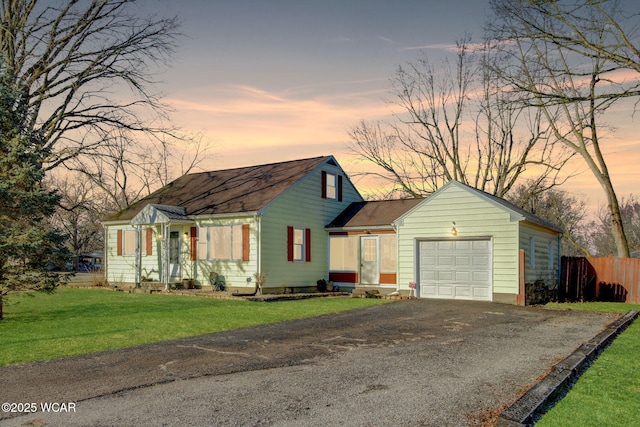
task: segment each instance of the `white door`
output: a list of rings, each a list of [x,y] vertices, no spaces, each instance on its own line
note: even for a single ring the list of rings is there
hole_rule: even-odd
[[[169,241],[169,277],[180,277],[181,273],[181,265],[180,261],[181,255],[181,245],[180,232],[176,231],[171,231]]]
[[[379,273],[378,250],[378,238],[373,236],[369,236],[367,237],[361,237],[361,247],[360,282],[362,284],[376,285],[379,284]]]
[[[491,241],[487,239],[481,240],[449,240],[423,241],[419,243],[419,297],[430,298],[477,300],[492,301],[492,260]]]

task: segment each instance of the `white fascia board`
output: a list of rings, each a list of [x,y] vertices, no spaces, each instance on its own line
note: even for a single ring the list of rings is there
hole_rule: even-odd
[[[110,226],[125,225],[130,225],[130,222],[128,221],[119,220],[117,221],[103,221],[99,223],[104,227]]]
[[[351,227],[337,227],[325,228],[326,231],[331,232],[348,232],[352,231],[356,232],[373,231],[395,231],[394,227],[390,225],[391,226],[373,226]]]
[[[216,219],[241,218],[245,218],[245,217],[249,218],[254,217],[261,214],[260,211],[251,211],[247,212],[230,213],[218,214],[212,214],[194,215],[190,215],[189,218],[193,220]]]

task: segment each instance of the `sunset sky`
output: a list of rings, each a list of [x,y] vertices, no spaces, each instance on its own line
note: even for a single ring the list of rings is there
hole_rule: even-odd
[[[169,70],[162,75],[163,84],[158,87],[175,111],[173,118],[176,124],[192,132],[201,133],[213,146],[210,157],[203,167],[207,169],[227,168],[330,154],[334,154],[347,171],[358,168],[349,152],[347,131],[362,119],[370,121],[388,118],[394,107],[384,100],[392,99],[389,81],[397,67],[418,58],[422,49],[435,63],[466,31],[479,41],[482,36],[482,27],[489,12],[487,0],[321,0],[144,0],[141,6],[158,15],[177,15],[183,24],[182,30],[186,35]],[[638,192],[636,184],[640,181],[640,128],[631,116],[631,107],[621,107],[616,117],[616,129],[604,147],[619,197]],[[591,206],[604,204],[604,194],[586,167],[582,167],[583,173],[573,178],[563,188],[587,199]]]

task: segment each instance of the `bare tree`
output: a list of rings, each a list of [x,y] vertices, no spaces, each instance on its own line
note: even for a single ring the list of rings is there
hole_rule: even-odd
[[[82,157],[68,161],[65,166],[69,171],[82,173],[93,187],[92,194],[109,201],[108,205],[100,204],[108,210],[103,210],[102,214],[123,209],[180,176],[198,170],[211,148],[209,144],[198,138],[182,140],[178,147],[172,139],[158,140],[154,143],[143,143],[131,144],[130,138],[124,136],[101,148],[102,155]]]
[[[5,71],[11,78],[12,84],[25,96],[29,107],[24,126],[28,130],[42,135],[42,151],[50,154],[42,161],[48,171],[81,156],[109,155],[108,145],[119,145],[124,134],[134,145],[141,134],[152,138],[176,136],[175,129],[162,124],[169,110],[150,89],[155,68],[162,65],[172,55],[178,36],[178,19],[136,15],[135,1],[123,0],[52,1],[32,0],[0,0],[0,53]]]
[[[597,218],[588,225],[588,237],[589,243],[597,256],[606,256],[614,254],[616,250],[616,243],[610,226],[611,222],[610,213],[607,206],[602,206],[598,211]],[[621,214],[624,225],[625,232],[628,238],[630,251],[636,251],[640,250],[640,203],[633,194],[626,198],[622,198],[620,204]]]
[[[64,178],[50,178],[47,183],[48,187],[57,189],[62,196],[55,213],[50,220],[54,226],[62,230],[68,236],[67,245],[74,256],[74,269],[78,268],[78,258],[81,254],[103,249],[103,235],[100,222],[105,213],[114,210],[107,199],[97,192],[95,186],[89,181],[80,177],[66,174]]]
[[[612,231],[616,244],[616,256],[629,257],[629,250],[617,198],[601,146],[606,139],[603,135],[603,115],[616,101],[640,94],[640,77],[619,79],[618,73],[625,70],[640,71],[637,44],[639,14],[621,11],[618,1],[580,0],[573,2],[518,0],[492,0],[492,6],[498,18],[492,28],[494,37],[502,42],[503,60],[501,67],[496,68],[529,105],[540,109],[548,119],[555,137],[582,158],[602,187],[607,197]]]
[[[569,158],[552,136],[545,117],[536,110],[514,103],[514,95],[507,92],[490,65],[494,58],[494,48],[489,42],[478,48],[473,48],[468,37],[457,43],[456,60],[453,65],[445,58],[441,68],[434,67],[427,57],[398,70],[392,82],[395,102],[401,109],[394,122],[370,124],[364,121],[350,131],[354,152],[379,167],[378,177],[395,186],[396,191],[411,196],[423,196],[429,194],[450,180],[456,180],[501,197],[508,193],[523,177],[525,172],[536,177],[539,187],[550,188],[567,179],[559,174]]]

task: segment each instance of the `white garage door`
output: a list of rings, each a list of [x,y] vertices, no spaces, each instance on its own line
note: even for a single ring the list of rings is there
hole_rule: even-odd
[[[476,300],[490,301],[492,297],[492,267],[491,240],[439,240],[437,241],[423,241],[419,243],[419,268],[420,282],[419,293],[420,297],[431,298]]]

